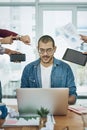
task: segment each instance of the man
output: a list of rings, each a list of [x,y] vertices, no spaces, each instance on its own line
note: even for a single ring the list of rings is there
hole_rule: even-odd
[[[40,57],[39,59],[29,64],[24,68],[21,80],[21,87],[24,88],[38,88],[42,87],[42,88],[46,87],[47,88],[65,87],[69,87],[69,98],[68,103],[70,104],[74,104],[76,100],[77,95],[76,92],[76,88],[74,80],[74,77],[71,69],[69,65],[63,62],[62,61],[55,58],[54,59],[54,54],[56,50],[55,42],[54,42],[53,38],[48,35],[45,35],[41,37],[38,42],[38,50]]]
[[[13,43],[13,40],[19,40],[23,42],[24,44],[29,45],[30,43],[30,37],[27,35],[22,36],[17,34],[17,33],[7,30],[3,29],[0,29],[0,38],[1,36],[0,40],[0,44],[1,42],[0,46],[0,54],[6,54],[11,55],[9,54],[19,53],[19,52],[11,50],[12,49],[4,48],[2,47],[1,44],[11,44]]]

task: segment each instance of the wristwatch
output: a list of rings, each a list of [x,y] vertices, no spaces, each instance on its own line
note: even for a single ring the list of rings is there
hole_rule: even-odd
[[[21,35],[17,35],[16,40],[20,40],[22,36]]]
[[[13,36],[13,38],[11,39],[16,40],[21,40],[22,35],[21,37],[21,35],[16,35],[18,36]]]

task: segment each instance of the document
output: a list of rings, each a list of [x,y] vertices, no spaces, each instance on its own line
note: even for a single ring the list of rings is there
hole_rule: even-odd
[[[36,117],[26,117],[22,118],[20,117],[14,118],[16,117],[12,118],[8,116],[7,117],[5,121],[2,126],[4,127],[9,126],[39,126],[40,120],[40,116]],[[52,115],[48,115],[47,118],[46,126],[47,128],[50,127],[48,128],[53,127],[54,127],[55,121],[53,116]],[[53,130],[52,128],[51,130]],[[50,130],[51,129],[49,129],[49,130]]]
[[[78,114],[87,114],[87,106],[79,105],[71,105],[67,108],[70,110]]]
[[[30,118],[26,119],[27,118],[13,118],[7,117],[4,123],[3,122],[3,126],[39,126],[40,118],[41,117],[32,118],[34,117]]]
[[[65,40],[67,43],[69,48],[74,49],[76,49],[80,47],[83,42],[81,39],[80,35],[78,34],[76,29],[74,25],[71,23],[70,23],[66,24],[66,25],[62,27],[57,29],[57,36],[60,37],[61,35],[61,38]]]

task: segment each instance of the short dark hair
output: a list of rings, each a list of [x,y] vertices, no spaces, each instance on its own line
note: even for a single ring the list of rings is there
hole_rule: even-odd
[[[50,36],[48,35],[44,35],[40,37],[38,41],[38,48],[39,46],[40,41],[44,42],[45,43],[46,43],[50,41],[53,43],[53,48],[55,45],[54,39]]]

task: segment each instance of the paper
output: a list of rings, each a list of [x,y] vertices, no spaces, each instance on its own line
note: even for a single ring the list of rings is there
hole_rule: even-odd
[[[5,121],[3,125],[4,126],[39,126],[40,121],[40,117],[30,118],[31,119],[19,118],[11,118],[8,116]],[[55,122],[54,117],[50,115],[48,115],[47,118],[46,127],[43,128],[43,130],[46,130],[44,129],[49,130],[47,129],[51,130],[54,130],[54,126]]]
[[[65,40],[67,43],[69,47],[69,48],[76,49],[80,47],[83,41],[81,39],[80,35],[78,35],[77,31],[74,25],[70,23],[68,23],[68,24],[62,27],[57,29],[57,36],[60,37],[61,35],[61,38]]]
[[[87,112],[87,107],[86,106],[78,105],[70,105],[68,109],[79,114],[86,114]]]
[[[31,118],[26,120],[25,118],[18,118],[20,119],[14,118],[10,118],[8,117],[5,121],[3,125],[4,126],[38,126],[39,124],[40,118],[39,117],[35,118]]]

